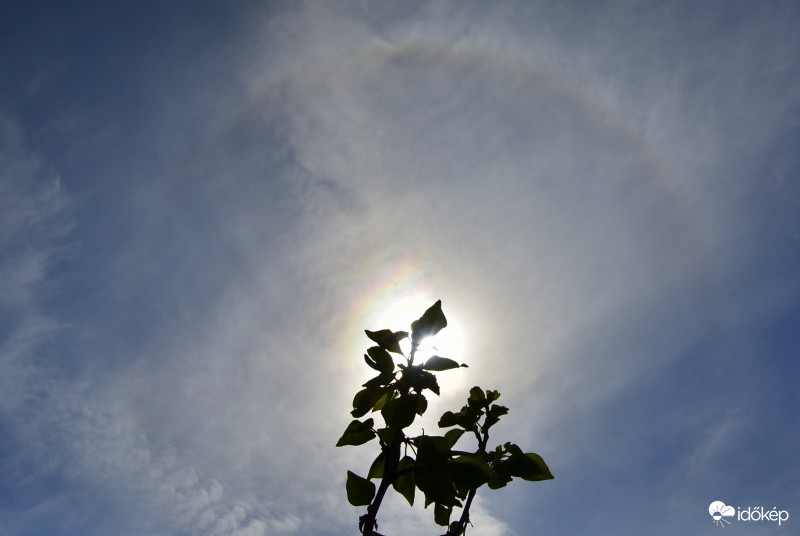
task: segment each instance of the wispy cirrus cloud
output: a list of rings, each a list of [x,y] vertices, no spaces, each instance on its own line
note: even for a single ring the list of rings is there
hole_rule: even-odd
[[[21,387],[42,363],[34,357],[40,343],[59,327],[59,323],[43,311],[43,302],[56,288],[48,276],[56,262],[63,259],[69,246],[64,240],[74,226],[67,210],[68,198],[63,191],[58,176],[47,169],[26,145],[25,135],[19,124],[3,114],[0,118],[0,242],[3,254],[0,264],[0,316],[3,326],[0,330],[3,366],[4,370],[3,407],[4,412],[11,410],[24,400],[25,394]]]

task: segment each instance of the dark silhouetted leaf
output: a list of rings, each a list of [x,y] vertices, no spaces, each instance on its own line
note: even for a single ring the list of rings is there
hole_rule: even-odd
[[[377,364],[374,360],[373,360],[366,354],[364,354],[364,359],[367,364],[372,368],[376,370],[380,370]]]
[[[467,430],[471,430],[475,429],[477,422],[483,413],[479,409],[464,406],[460,411],[456,413],[448,411],[443,414],[438,423],[438,427],[445,428],[457,425]]]
[[[382,348],[388,351],[404,355],[399,343],[402,340],[408,337],[408,333],[403,331],[396,332],[386,329],[373,332],[365,329],[365,332],[369,338],[379,345]]]
[[[497,476],[488,480],[487,485],[492,489],[498,489],[505,486],[512,481],[512,478],[508,471],[504,462],[503,461],[499,461],[492,464],[491,467]]]
[[[429,463],[430,461],[444,459],[451,454],[451,450],[449,442],[445,437],[437,436],[422,435],[415,438],[418,449],[418,463]]]
[[[477,402],[481,404],[486,404],[486,397],[483,390],[480,387],[476,386],[470,389],[470,394],[469,399]]]
[[[441,300],[438,300],[435,304],[430,307],[419,319],[412,323],[412,344],[416,346],[420,341],[426,337],[434,335],[447,326],[447,321],[441,307]]]
[[[493,405],[489,408],[487,418],[484,425],[487,429],[495,424],[500,421],[500,416],[504,415],[508,413],[508,408],[500,405]]]
[[[441,526],[448,526],[450,517],[452,510],[452,506],[448,507],[438,502],[436,502],[434,506],[434,519],[437,524]]]
[[[464,489],[468,490],[475,489],[492,479],[496,479],[498,476],[492,469],[483,457],[478,454],[461,455],[451,463],[451,468],[454,480],[459,489]]]
[[[422,394],[418,394],[414,395],[408,395],[417,399],[417,408],[416,413],[419,415],[423,415],[426,410],[428,405],[427,400]]]
[[[457,368],[459,367],[459,364],[455,361],[451,359],[438,356],[433,356],[424,363],[423,368],[424,370],[442,371]]]
[[[487,398],[489,403],[496,401],[501,396],[499,392],[500,391],[492,390],[487,390],[486,393]]]
[[[394,362],[390,354],[384,349],[378,346],[375,346],[368,349],[368,355],[375,363],[377,368],[382,374],[391,373],[394,369]]]
[[[435,376],[430,372],[423,370],[422,365],[406,367],[399,365],[404,372],[403,379],[402,381],[411,389],[419,393],[428,388],[438,395],[439,393],[439,387]]]
[[[378,376],[374,377],[362,385],[365,387],[371,388],[376,387],[389,385],[393,381],[395,376],[392,372],[381,372]]]
[[[373,462],[368,472],[367,479],[382,478],[384,473],[385,465],[385,455],[382,451],[376,458]]]
[[[456,444],[458,440],[463,434],[466,431],[462,429],[452,429],[445,433],[444,437],[446,438],[451,448]]]
[[[353,399],[353,409],[350,414],[354,417],[360,417],[372,410],[374,405],[381,397],[385,392],[385,388],[377,387],[366,387],[358,392]]]
[[[451,466],[452,475],[457,488],[461,490],[471,490],[476,489],[488,481],[489,479],[479,467],[470,464],[454,462]]]
[[[421,371],[418,384],[415,386],[420,393],[424,389],[429,389],[437,395],[439,395],[440,391],[438,383],[435,376],[431,373],[426,371]]]
[[[352,506],[368,506],[371,502],[375,494],[376,489],[374,483],[357,475],[351,471],[347,471],[347,475],[346,488],[348,500]]]
[[[411,506],[413,505],[415,493],[415,481],[413,469],[415,465],[414,459],[409,456],[405,456],[398,464],[398,473],[400,473],[393,484],[394,489],[399,493],[404,496]]]
[[[423,492],[429,501],[452,505],[456,503],[456,489],[450,474],[441,473],[423,470],[419,470],[415,475],[417,487]]]
[[[449,467],[449,459],[451,455],[449,443],[446,438],[439,436],[429,436],[423,435],[415,438],[415,443],[417,447],[417,453],[415,477],[417,486],[425,495],[427,499],[450,506],[457,504],[456,495],[456,490]]]
[[[365,421],[353,420],[348,426],[336,445],[338,447],[340,446],[351,445],[355,446],[363,444],[375,437],[375,433],[372,429],[374,422],[372,418],[370,418]]]
[[[456,414],[451,411],[446,411],[441,417],[437,425],[441,428],[445,428],[458,425],[458,420]]]
[[[384,406],[386,402],[392,398],[397,392],[391,389],[385,392],[378,400],[373,407],[374,411],[380,411]]]
[[[387,426],[398,429],[405,428],[414,422],[417,411],[419,402],[416,398],[410,395],[395,398],[386,402],[381,410],[383,416]]]
[[[514,453],[506,460],[506,466],[511,476],[519,477],[527,481],[540,481],[554,478],[543,459],[538,455],[534,453],[526,453],[522,454]]]

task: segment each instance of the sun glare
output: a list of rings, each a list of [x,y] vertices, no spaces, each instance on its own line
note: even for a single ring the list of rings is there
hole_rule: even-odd
[[[420,294],[416,294],[395,299],[394,301],[385,303],[383,309],[375,311],[376,315],[370,320],[371,330],[384,329],[390,329],[394,331],[409,331],[411,323],[422,315],[426,309],[435,303],[436,299]],[[443,308],[449,324],[435,336],[425,338],[421,343],[415,359],[415,364],[420,364],[426,359],[434,355],[450,358],[463,363],[466,345],[465,336],[455,311],[448,313],[447,304],[443,303]],[[406,340],[400,344],[407,356],[410,349],[410,340]]]
[[[387,295],[375,309],[372,317],[368,319],[368,330],[388,329],[395,331],[409,331],[411,323],[422,315],[426,309],[435,303],[437,299],[423,294],[415,294],[398,297]],[[447,326],[434,336],[422,339],[414,359],[414,364],[419,365],[435,355],[452,359],[461,363],[469,363],[466,355],[467,343],[466,331],[462,326],[458,311],[448,311],[447,304],[443,303],[444,314],[447,318]],[[438,374],[442,387],[454,388],[466,379],[454,371],[450,373]],[[406,338],[400,345],[407,357],[411,349],[411,341]]]
[[[445,409],[453,409],[453,404],[463,403],[462,397],[464,389],[476,383],[474,366],[478,364],[470,345],[476,343],[471,324],[475,321],[472,316],[457,305],[449,302],[444,298],[442,305],[443,311],[447,319],[447,326],[434,336],[423,339],[415,356],[415,365],[423,365],[426,360],[435,355],[451,359],[459,363],[465,363],[471,368],[462,368],[435,373],[441,392],[441,397],[427,393],[430,412],[419,421],[420,429],[435,429],[438,416]],[[364,328],[373,331],[388,329],[395,331],[410,331],[410,324],[421,316],[440,297],[429,293],[406,293],[394,291],[385,293],[371,304],[369,311],[359,321],[357,347],[361,354],[372,344],[364,334]],[[362,365],[363,361],[358,359],[358,375],[364,381],[375,372]],[[410,339],[405,339],[400,345],[407,357],[411,348]],[[394,362],[399,364],[405,361],[401,356],[393,354]]]

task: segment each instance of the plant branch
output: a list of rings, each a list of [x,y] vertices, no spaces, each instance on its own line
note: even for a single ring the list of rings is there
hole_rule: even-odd
[[[461,536],[464,532],[467,523],[469,523],[469,510],[473,500],[477,492],[477,488],[469,491],[466,501],[462,509],[462,513],[454,531],[447,530],[446,536]],[[484,426],[482,429],[482,434],[478,434],[477,430],[475,430],[476,436],[478,436],[479,446],[478,452],[482,454],[486,454],[486,445],[488,444],[489,432],[489,426]]]
[[[389,487],[397,479],[397,471],[400,459],[400,447],[405,441],[405,435],[402,429],[396,431],[391,443],[388,447],[383,449],[386,454],[383,476],[380,485],[374,498],[368,507],[367,514],[360,519],[363,523],[364,529],[362,533],[365,536],[373,536],[377,514],[385,494]],[[417,349],[415,345],[410,352],[409,361],[409,366],[413,363],[414,357]]]
[[[380,485],[374,498],[367,510],[367,514],[361,518],[364,529],[362,533],[365,536],[372,536],[374,533],[374,529],[378,511],[387,490],[396,478],[400,455],[400,447],[405,436],[402,430],[398,430],[395,434],[394,438],[386,454],[386,458],[383,476]]]

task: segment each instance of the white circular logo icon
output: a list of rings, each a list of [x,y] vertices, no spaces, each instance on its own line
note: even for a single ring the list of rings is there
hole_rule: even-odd
[[[731,524],[731,522],[723,518],[727,517],[731,517],[735,515],[735,511],[734,507],[725,505],[722,501],[714,501],[709,506],[709,513],[711,516],[715,525],[724,527],[724,523]]]

